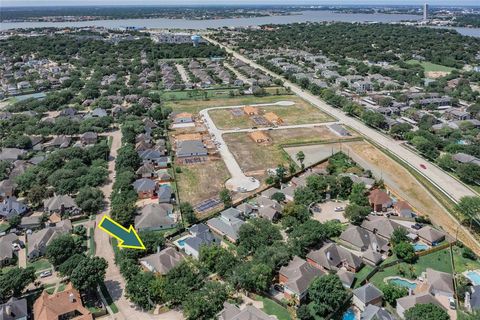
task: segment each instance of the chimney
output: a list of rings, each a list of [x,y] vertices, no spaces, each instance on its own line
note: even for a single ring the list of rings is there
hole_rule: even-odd
[[[328,251],[327,250],[326,257],[327,255],[327,260],[332,260],[331,255],[332,254]]]
[[[71,303],[75,302],[75,295],[72,293],[70,293],[69,296],[69,302]]]
[[[11,316],[13,315],[12,309],[11,305],[7,304],[9,305],[6,305],[5,311],[6,315]]]

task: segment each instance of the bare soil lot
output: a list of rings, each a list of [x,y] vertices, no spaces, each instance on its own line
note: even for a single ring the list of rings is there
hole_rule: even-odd
[[[203,163],[188,165],[183,165],[179,166],[183,172],[179,173],[176,173],[177,185],[181,202],[189,202],[193,205],[212,197],[217,197],[220,191],[224,186],[225,181],[230,178],[227,168],[222,160],[218,160],[214,161],[210,160]]]
[[[289,96],[285,98],[295,103],[293,106],[266,106],[258,109],[262,113],[273,112],[283,120],[282,125],[294,125],[318,123],[333,121],[334,119],[313,106],[301,98]],[[254,126],[258,126],[249,116],[245,114],[241,116],[234,116],[230,110],[226,109],[219,109],[215,110],[211,110],[209,113],[212,119],[219,129],[248,128]],[[260,100],[254,104],[266,103]]]

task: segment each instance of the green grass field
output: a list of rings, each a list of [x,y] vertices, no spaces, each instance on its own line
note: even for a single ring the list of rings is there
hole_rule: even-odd
[[[472,260],[462,257],[462,249],[458,247],[454,247],[453,250],[453,255],[455,271],[458,273],[462,273],[465,272],[463,271],[480,269],[480,262],[477,258],[477,260]]]
[[[37,272],[38,271],[39,271],[47,269],[52,268],[52,266],[48,260],[44,258],[40,259],[39,259],[32,262],[28,262],[27,260],[27,266],[33,266]]]
[[[451,263],[450,251],[448,248],[443,250],[438,251],[425,256],[419,257],[418,261],[413,265],[405,263],[401,263],[397,265],[387,268],[375,274],[369,281],[378,286],[383,285],[385,277],[397,276],[401,276],[399,273],[399,268],[406,270],[412,269],[413,273],[417,277],[428,268],[436,269],[435,270],[452,274],[453,272],[453,267]]]
[[[440,65],[425,61],[411,60],[409,60],[405,63],[412,64],[419,64],[423,67],[425,72],[450,72],[456,69],[454,68],[448,67]]]
[[[259,296],[257,296],[256,300],[258,301],[262,301],[264,305],[262,309],[267,314],[276,316],[278,320],[291,320],[290,314],[289,313],[287,309],[278,304],[272,300]]]

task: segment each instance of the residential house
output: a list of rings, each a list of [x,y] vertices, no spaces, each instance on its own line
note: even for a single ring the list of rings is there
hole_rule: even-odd
[[[184,141],[177,141],[176,145],[177,145],[176,153],[177,157],[181,158],[196,157],[205,157],[209,154],[206,148],[201,140],[186,140]]]
[[[12,297],[5,303],[0,305],[0,320],[28,320],[29,316],[27,304],[27,300],[25,298],[19,299]]]
[[[2,148],[1,152],[0,153],[0,161],[6,161],[13,162],[17,160],[23,155],[27,152],[26,151],[21,149],[15,148]]]
[[[350,251],[334,243],[328,243],[318,250],[312,251],[307,254],[306,258],[308,263],[317,268],[324,270],[330,270],[335,271],[339,269],[344,268],[351,272],[357,272],[363,265],[362,259]]]
[[[336,274],[339,278],[345,288],[351,288],[355,280],[355,273],[348,271],[344,269],[339,269]]]
[[[191,237],[186,238],[184,244],[184,249],[186,254],[190,256],[194,257],[198,259],[200,254],[200,250],[202,246],[207,246],[219,244],[220,241],[211,233],[207,225],[203,224],[197,224],[190,227],[189,230]]]
[[[164,158],[165,154],[162,152],[158,150],[152,149],[145,149],[147,150],[139,151],[138,153],[144,164],[145,163],[149,163],[153,165],[157,168],[162,167],[164,167],[162,163],[164,162]]]
[[[22,215],[28,211],[28,206],[23,203],[19,201],[14,197],[6,197],[0,204],[0,217],[2,217],[7,220],[12,217],[15,216]]]
[[[40,297],[35,300],[33,307],[33,313],[36,320],[55,320],[60,319],[93,320],[93,316],[89,310],[83,306],[83,305],[80,293],[74,289],[70,282],[66,287],[64,291],[55,293],[51,295],[44,290],[41,294]]]
[[[8,265],[13,262],[16,258],[16,250],[14,250],[14,246],[15,244],[19,245],[20,241],[18,237],[13,233],[10,233],[0,237],[0,266],[4,266]]]
[[[22,217],[19,227],[23,229],[36,229],[41,227],[42,223],[42,217],[40,216],[29,216],[27,217]]]
[[[62,135],[54,137],[51,141],[50,141],[44,144],[43,147],[46,149],[62,148],[66,148],[70,145],[71,141],[71,137],[63,135]]]
[[[274,207],[268,206],[266,207],[260,207],[258,210],[258,216],[262,218],[266,219],[273,222],[277,221],[280,217],[280,212],[276,209]]]
[[[86,132],[81,135],[80,140],[83,145],[92,145],[96,143],[98,138],[98,134],[94,132]]]
[[[470,288],[470,291],[465,292],[465,302],[464,304],[466,309],[470,312],[474,311],[479,313],[480,309],[480,285],[475,285]]]
[[[389,246],[388,241],[381,237],[365,229],[358,226],[350,225],[340,236],[341,240],[346,242],[356,250],[363,252],[363,260],[367,263],[371,265],[376,265],[380,263],[383,259],[383,255],[389,251]]]
[[[101,108],[96,108],[90,112],[85,118],[100,118],[108,116],[107,111]]]
[[[469,163],[474,164],[480,166],[480,159],[477,158],[468,154],[462,153],[457,153],[453,155],[453,159],[458,162],[461,163],[465,164]]]
[[[369,306],[368,304],[362,313],[361,312],[360,320],[396,320],[393,315],[388,312],[385,308],[380,308],[382,307],[373,304],[369,304]]]
[[[441,272],[427,267],[426,272],[426,280],[428,284],[428,291],[434,296],[445,296],[451,298],[453,297],[455,293],[453,281],[453,276],[449,273]]]
[[[147,230],[152,231],[166,229],[170,229],[175,227],[177,223],[173,215],[173,206],[170,204],[161,203],[163,204],[152,203],[154,204],[148,204],[141,209],[141,214],[135,217],[135,228],[140,231]]]
[[[3,199],[10,197],[14,195],[15,187],[15,186],[14,182],[10,179],[5,179],[7,180],[2,180],[0,183],[0,198]]]
[[[78,214],[81,210],[78,206],[73,198],[67,195],[59,195],[46,199],[43,202],[45,212],[52,213],[57,212],[63,215],[63,214],[68,212],[72,215]]]
[[[157,187],[157,183],[150,179],[142,178],[137,180],[133,183],[133,187],[137,194],[140,199],[145,199],[154,197],[156,193]]]
[[[412,208],[409,203],[403,200],[398,200],[393,206],[395,214],[399,216],[399,217],[408,218],[412,218],[414,217],[414,213]]]
[[[388,218],[381,216],[374,216],[370,215],[362,222],[361,227],[374,233],[375,234],[380,236],[386,239],[390,239],[395,229],[400,228],[405,228],[404,226]]]
[[[296,256],[286,266],[282,266],[279,272],[279,283],[284,286],[284,295],[287,300],[294,300],[298,304],[300,304],[307,294],[308,288],[315,278],[319,277],[325,274],[323,271],[310,265],[307,261]]]
[[[424,292],[416,295],[411,295],[400,298],[396,300],[396,305],[397,303],[396,310],[397,314],[399,315],[401,319],[405,319],[405,312],[417,305],[422,304],[434,304],[441,308],[445,310],[445,308],[433,295],[428,292]]]
[[[146,269],[151,272],[155,273],[159,275],[166,275],[172,269],[178,265],[184,260],[184,256],[173,248],[171,247],[167,247],[159,252],[145,257],[140,259],[140,264]]]
[[[443,116],[445,119],[450,120],[462,121],[471,119],[471,117],[470,113],[466,111],[462,111],[457,109],[451,108],[446,111]]]
[[[222,311],[217,315],[216,319],[221,320],[274,320],[278,318],[270,316],[261,310],[251,305],[246,305],[242,310],[236,306],[227,302],[224,302],[224,307]]]
[[[370,205],[371,205],[373,211],[378,212],[382,212],[391,207],[393,203],[391,198],[390,197],[384,190],[379,189],[375,189],[370,192],[370,193],[368,197]]]
[[[156,169],[155,171],[155,166],[151,163],[145,163],[137,169],[136,174],[138,176],[142,178],[156,178],[157,176]]]
[[[232,207],[221,212],[220,216],[212,218],[207,221],[207,224],[212,231],[216,233],[234,243],[238,240],[238,234],[240,227],[246,222],[240,219],[241,211]]]
[[[446,239],[446,234],[445,233],[430,226],[425,226],[420,229],[417,233],[420,239],[429,245],[433,246],[437,245]]]
[[[170,203],[172,200],[172,196],[173,194],[171,186],[168,184],[161,184],[158,189],[157,194],[159,203]]]
[[[368,283],[354,290],[353,291],[353,304],[362,311],[364,311],[368,305],[373,305],[381,307],[383,299],[383,294],[381,290],[380,290],[372,284]]]
[[[36,232],[27,235],[28,251],[27,259],[32,260],[45,255],[47,247],[51,242],[52,240],[61,235],[72,231],[72,225],[70,220],[63,220],[54,227],[50,227],[42,229]]]

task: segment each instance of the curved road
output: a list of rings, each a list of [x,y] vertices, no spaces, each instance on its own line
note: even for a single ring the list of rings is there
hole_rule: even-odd
[[[387,136],[372,128],[367,126],[362,122],[354,118],[348,116],[340,110],[329,105],[317,97],[303,90],[298,86],[258,64],[246,57],[223,45],[216,41],[204,36],[205,39],[223,48],[230,53],[236,58],[258,69],[275,78],[279,78],[284,82],[284,86],[291,89],[296,94],[319,108],[323,111],[335,117],[342,123],[352,128],[382,147],[388,150],[416,170],[441,190],[451,199],[457,203],[463,196],[473,196],[477,194],[468,187],[445,172],[433,164],[428,165],[427,170],[419,170],[420,165],[429,162],[417,154],[401,145],[391,137]]]

